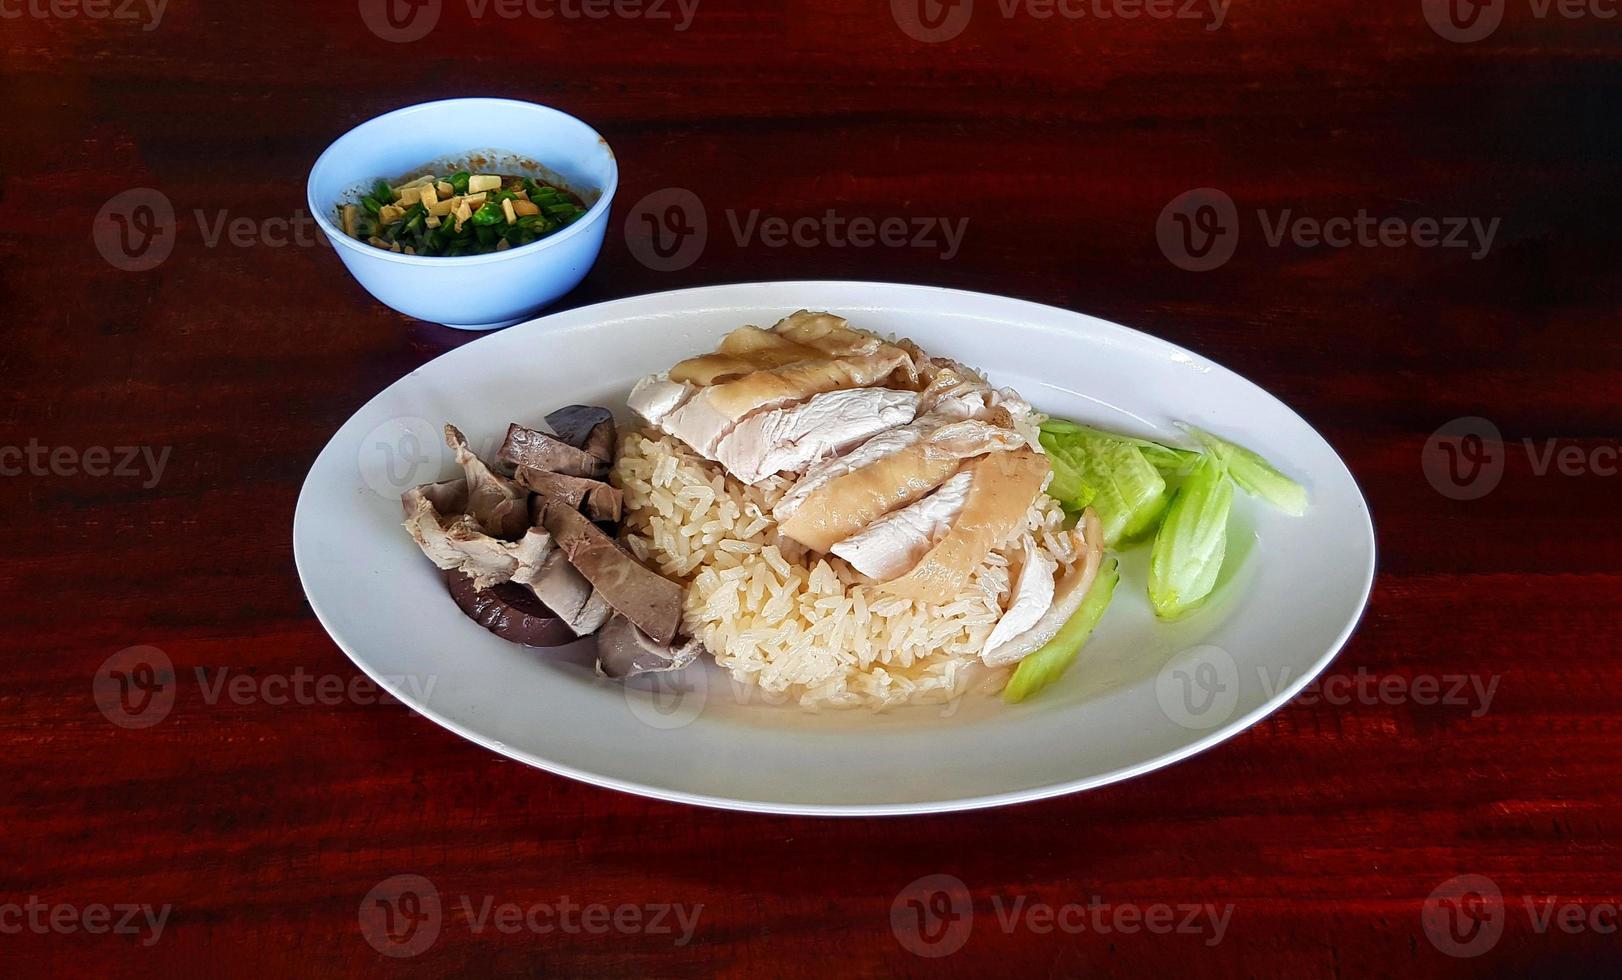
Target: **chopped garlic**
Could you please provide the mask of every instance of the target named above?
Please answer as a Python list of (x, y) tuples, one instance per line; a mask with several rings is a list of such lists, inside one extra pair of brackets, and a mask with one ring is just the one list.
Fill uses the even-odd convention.
[(425, 184), (433, 184), (437, 179), (436, 175), (428, 174), (416, 178), (392, 189), (396, 192), (397, 197), (404, 196), (404, 192), (416, 189), (421, 187)]
[(503, 199), (502, 205), (505, 218), (508, 223), (515, 223), (517, 219), (514, 207), (514, 202), (510, 199)]
[(496, 175), (481, 175), (471, 175), (469, 182), (469, 191), (475, 193), (500, 189), (502, 179)]

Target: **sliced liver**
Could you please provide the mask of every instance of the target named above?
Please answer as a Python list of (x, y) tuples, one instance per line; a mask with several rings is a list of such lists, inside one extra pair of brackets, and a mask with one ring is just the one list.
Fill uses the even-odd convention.
[(552, 497), (541, 507), (540, 519), (559, 549), (610, 605), (660, 644), (667, 645), (673, 640), (680, 623), (683, 591), (681, 586), (648, 569), (621, 548), (587, 518), (565, 502)]
[(512, 423), (498, 454), (499, 459), (511, 465), (572, 476), (600, 479), (608, 474), (609, 462), (547, 434)]

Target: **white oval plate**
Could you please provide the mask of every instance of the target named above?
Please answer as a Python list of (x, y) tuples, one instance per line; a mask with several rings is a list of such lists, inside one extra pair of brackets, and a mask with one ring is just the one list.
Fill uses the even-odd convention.
[[(1248, 727), (1287, 701), (1330, 662), (1355, 626), (1370, 592), (1375, 558), (1368, 508), (1344, 463), (1305, 421), (1261, 388), (1191, 352), (1139, 332), (1066, 310), (988, 295), (920, 286), (853, 282), (783, 282), (708, 287), (620, 300), (538, 319), (452, 350), (392, 385), (345, 423), (320, 455), (303, 486), (294, 523), (295, 560), (311, 606), (335, 641), (361, 669), (416, 711), (468, 739), (523, 762), (597, 785), (674, 801), (763, 812), (862, 815), (949, 811), (1028, 801), (1103, 785), (1184, 759)], [(714, 664), (627, 687), (594, 676), (588, 644), (542, 655), (501, 641), (463, 616), (448, 597), (439, 574), (401, 528), (400, 491), (455, 472), (438, 432), (452, 420), (488, 455), (510, 421), (537, 423), (546, 412), (573, 402), (622, 407), (633, 381), (713, 346), (722, 334), (744, 323), (767, 325), (798, 308), (829, 309), (870, 330), (912, 337), (928, 350), (983, 369), (997, 386), (1012, 385), (1043, 412), (1175, 441), (1177, 419), (1214, 430), (1256, 450), (1305, 483), (1313, 501), (1307, 516), (1290, 519), (1239, 493), (1231, 531), (1229, 578), (1210, 607), (1175, 625), (1154, 622), (1145, 596), (1145, 548), (1124, 555), (1122, 583), (1102, 625), (1060, 683), (1017, 707), (992, 696), (965, 697), (948, 706), (814, 713), (743, 698)]]

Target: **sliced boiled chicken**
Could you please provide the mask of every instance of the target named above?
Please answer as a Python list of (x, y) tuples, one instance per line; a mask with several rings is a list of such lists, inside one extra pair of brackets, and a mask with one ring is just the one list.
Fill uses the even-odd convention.
[(885, 349), (900, 349), (872, 334), (851, 328), (845, 319), (829, 313), (801, 310), (779, 321), (770, 331), (775, 335), (794, 343), (820, 351), (827, 355), (842, 356), (875, 353)]
[[(884, 515), (919, 500), (957, 473), (963, 460), (998, 450), (1024, 446), (1024, 439), (1011, 430), (973, 419), (921, 431), (910, 444), (879, 456), (876, 460), (828, 478), (810, 473), (804, 479), (820, 481), (780, 523), (781, 534), (815, 551), (826, 552), (835, 544), (863, 530)], [(854, 456), (866, 449), (865, 445), (849, 455)]]
[(1009, 606), (986, 641), (984, 649), (990, 651), (1015, 638), (1036, 624), (1053, 604), (1057, 561), (1039, 549), (1033, 536), (1026, 534), (1021, 541), (1021, 564), (1012, 586), (1012, 594)]
[(718, 442), (714, 459), (743, 482), (754, 484), (780, 471), (799, 471), (827, 456), (841, 454), (878, 433), (912, 422), (920, 396), (914, 392), (877, 388), (858, 388), (822, 393), (793, 406), (757, 413), (743, 420)]
[(1050, 471), (1046, 456), (1024, 447), (1015, 451), (990, 454), (967, 465), (974, 475), (964, 508), (946, 536), (906, 575), (878, 586), (881, 592), (926, 602), (945, 602), (962, 591), (972, 570), (995, 548), (1007, 542), (1024, 526), (1025, 518)]
[(668, 374), (669, 380), (700, 385), (716, 384), (758, 370), (775, 368), (801, 361), (838, 357), (866, 355), (899, 349), (877, 337), (848, 327), (845, 319), (825, 313), (813, 313), (802, 310), (784, 319), (768, 331), (752, 325), (739, 328), (724, 337), (716, 352), (685, 359), (674, 366)]
[(1052, 601), (1047, 610), (1026, 630), (996, 646), (986, 645), (981, 660), (989, 666), (998, 667), (1014, 664), (1040, 649), (1054, 637), (1079, 608), (1096, 579), (1103, 557), (1101, 522), (1092, 510), (1088, 508), (1077, 528), (1071, 533), (1080, 537), (1079, 546), (1083, 555), (1081, 563), (1055, 583)]
[(675, 365), (669, 373), (670, 381), (709, 385), (758, 370), (778, 367), (804, 360), (811, 360), (826, 357), (826, 352), (794, 342), (773, 332), (754, 326), (745, 326), (726, 335), (717, 352), (686, 359)]
[(756, 371), (730, 381), (703, 388), (663, 419), (660, 426), (707, 458), (713, 458), (718, 442), (741, 420), (755, 412), (792, 404), (823, 392), (878, 385), (911, 361), (903, 351), (798, 362), (778, 368)]
[(697, 386), (655, 375), (641, 379), (634, 387), (627, 400), (628, 407), (652, 425), (666, 431), (665, 420), (678, 409), (699, 390)]
[(928, 381), (921, 395), (920, 412), (961, 419), (988, 418), (1000, 407), (1017, 419), (1029, 415), (1031, 408), (1011, 389), (994, 389), (982, 378), (970, 370), (951, 362), (934, 364), (926, 371)]
[(832, 457), (812, 465), (806, 472), (773, 508), (773, 518), (780, 524), (785, 523), (814, 492), (831, 481), (918, 443), (929, 432), (940, 426), (940, 420), (931, 417), (918, 420), (908, 425), (889, 430), (874, 436), (842, 456)]
[(833, 545), (831, 552), (849, 562), (859, 573), (883, 582), (898, 577), (914, 567), (938, 540), (944, 536), (963, 509), (972, 480), (972, 472), (960, 472), (923, 499), (884, 516), (862, 531)]

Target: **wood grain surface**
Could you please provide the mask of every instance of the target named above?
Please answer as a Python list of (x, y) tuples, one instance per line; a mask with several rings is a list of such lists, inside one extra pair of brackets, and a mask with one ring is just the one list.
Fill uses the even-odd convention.
[[(379, 20), (380, 2), (0, 0), (0, 263), (5, 616), (0, 648), (0, 970), (11, 976), (1055, 976), (1118, 977), (1615, 976), (1622, 966), (1616, 904), (1622, 901), (1622, 556), (1619, 530), (1622, 40), (1615, 7), (1500, 0), (1458, 15), (1420, 0), (1233, 3), (1039, 2), (968, 2), (699, 0), (695, 9), (575, 0), (431, 0)], [(1245, 734), (1173, 768), (1085, 794), (991, 812), (905, 819), (816, 820), (704, 811), (599, 790), (505, 760), (355, 686), (336, 698), (278, 698), (300, 681), (348, 685), (359, 676), (310, 614), (292, 564), (290, 525), (302, 476), (333, 430), (380, 388), (471, 336), (397, 315), (369, 299), (308, 225), (303, 182), (319, 151), (358, 121), (419, 100), (503, 95), (555, 105), (597, 126), (618, 153), (623, 179), (603, 257), (562, 308), (657, 290), (740, 280), (854, 278), (955, 285), (1074, 308), (1157, 334), (1241, 371), (1301, 411), (1343, 454), (1367, 495), (1379, 534), (1380, 571), (1368, 614), (1329, 679)], [(414, 956), (384, 956), (367, 940), (358, 911), (376, 886), (402, 873), (427, 878), (440, 896), (437, 937)], [(1231, 197), (1239, 230), (1231, 259), (1207, 272), (1186, 271), (1156, 235), (1167, 205), (1197, 187)], [(147, 729), (114, 724), (94, 696), (109, 657), (146, 644), (173, 662), (172, 711)], [(963, 229), (957, 249), (739, 234), (757, 218), (941, 219)], [(172, 251), (159, 263), (97, 244), (98, 213), (157, 198), (173, 207)], [(647, 226), (677, 187), (697, 196), (709, 234), (684, 269), (649, 268)], [(1496, 426), (1497, 486), (1447, 482), (1444, 425), (1473, 416)], [(1362, 214), (1414, 231), (1464, 218), (1459, 244), (1315, 243), (1309, 225)], [(696, 913), (691, 932), (654, 929), (654, 908)], [(208, 685), (251, 677), (240, 699)], [(534, 920), (499, 929), (501, 905)]]

